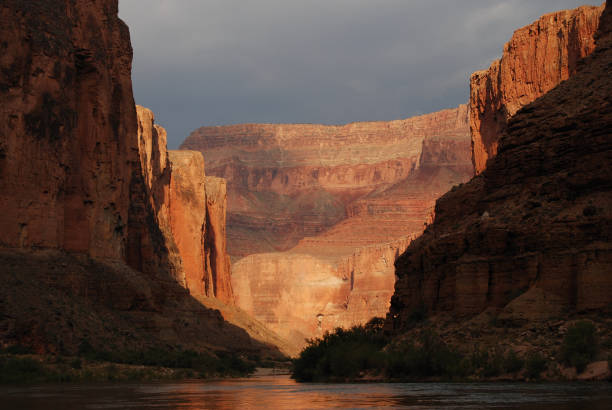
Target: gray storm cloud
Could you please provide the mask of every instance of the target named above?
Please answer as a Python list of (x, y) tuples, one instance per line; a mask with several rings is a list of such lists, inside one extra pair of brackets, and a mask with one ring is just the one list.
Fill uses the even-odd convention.
[(545, 13), (586, 4), (578, 0), (367, 0), (120, 0), (120, 15), (130, 27), (134, 52), (133, 80), (136, 102), (156, 111), (157, 121), (168, 129), (170, 148), (176, 148), (191, 131), (199, 126), (252, 122), (290, 122), (335, 124), (356, 121), (397, 119), (450, 107), (466, 102), (469, 94), (468, 76), (474, 71), (485, 68), (500, 55), (503, 45), (516, 29), (530, 23)]

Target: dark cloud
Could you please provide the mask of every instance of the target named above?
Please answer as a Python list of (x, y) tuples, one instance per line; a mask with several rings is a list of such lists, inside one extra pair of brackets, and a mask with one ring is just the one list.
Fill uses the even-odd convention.
[(154, 110), (158, 121), (168, 129), (170, 148), (176, 148), (190, 131), (200, 126), (250, 122), (287, 122), (342, 123), (356, 121), (397, 119), (450, 107), (467, 101), (469, 90), (468, 78), (471, 72), (485, 68), (497, 57), (514, 30), (533, 21), (544, 13), (585, 4), (579, 0), (190, 0), (120, 0), (120, 15), (130, 27), (134, 52), (133, 78), (136, 102)]

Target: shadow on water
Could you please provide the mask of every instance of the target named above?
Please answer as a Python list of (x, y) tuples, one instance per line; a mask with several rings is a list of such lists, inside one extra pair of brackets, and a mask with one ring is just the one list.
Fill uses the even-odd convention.
[(612, 384), (448, 384), (442, 383), (420, 384), (299, 384), (285, 376), (265, 376), (246, 379), (234, 379), (204, 382), (148, 383), (101, 385), (71, 385), (28, 387), (0, 387), (0, 407), (8, 409), (29, 409), (33, 410), (62, 409), (68, 410), (85, 409), (222, 409), (251, 408), (281, 409), (342, 408), (359, 408), (462, 409), (485, 408), (505, 409), (570, 410), (583, 409), (608, 410), (612, 403)]

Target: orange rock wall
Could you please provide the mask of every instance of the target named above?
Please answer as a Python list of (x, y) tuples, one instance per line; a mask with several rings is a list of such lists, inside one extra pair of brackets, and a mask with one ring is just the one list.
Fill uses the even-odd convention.
[(460, 138), (468, 135), (467, 106), (457, 108), (405, 120), (386, 122), (354, 123), (342, 126), (332, 126), (301, 124), (252, 124), (201, 128), (193, 132), (182, 145), (181, 149), (199, 150), (207, 157), (207, 173), (227, 179), (229, 200), (228, 221), (228, 235), (229, 251), (232, 256), (240, 257), (253, 253), (289, 250), (305, 237), (317, 235), (346, 218), (346, 206), (356, 199), (390, 186), (410, 176), (419, 163), (424, 139), (434, 136), (449, 138)]
[[(237, 305), (292, 343), (296, 350), (303, 347), (306, 339), (323, 335), (326, 331), (365, 323), (374, 317), (383, 317), (387, 313), (395, 282), (394, 261), (408, 246), (411, 237), (422, 232), (430, 217), (435, 200), (453, 186), (466, 181), (472, 172), (470, 153), (470, 140), (467, 127), (467, 112), (463, 110), (463, 134), (458, 127), (455, 133), (431, 134), (424, 138), (416, 137), (420, 145), (409, 166), (393, 184), (381, 184), (357, 199), (346, 196), (346, 218), (321, 233), (300, 239), (297, 245), (286, 252), (249, 255), (233, 264), (232, 271), (232, 283)], [(429, 130), (419, 130), (423, 134), (428, 134)]]
[(596, 32), (603, 7), (584, 6), (574, 10), (557, 12), (545, 15), (532, 24), (516, 31), (510, 41), (505, 45), (502, 58), (494, 62), (488, 70), (476, 72), (472, 76), (470, 82), (470, 125), (472, 136), (474, 173), (479, 174), (485, 169), (487, 160), (496, 155), (500, 137), (506, 128), (507, 120), (522, 107), (532, 102), (552, 89), (575, 73), (579, 60), (593, 52), (595, 45), (594, 36)]
[(135, 110), (131, 84), (131, 49), (128, 29), (117, 16), (117, 1), (73, 1), (41, 2), (6, 0), (0, 9), (0, 148), (0, 246), (16, 248), (55, 248), (88, 254), (95, 257), (121, 258), (125, 257), (131, 172), (137, 159)]
[(205, 176), (204, 160), (200, 152), (190, 151), (170, 151), (169, 154), (172, 167), (169, 197), (169, 222), (171, 235), (177, 246), (185, 276), (185, 284), (192, 295), (214, 297), (228, 304), (233, 304), (230, 263), (226, 248), (225, 228), (226, 208), (227, 201), (225, 183), (223, 179)]
[(181, 258), (185, 276), (186, 286), (192, 294), (201, 295), (208, 295), (212, 293), (212, 289), (208, 290), (212, 279), (205, 272), (204, 265), (205, 261), (204, 240), (206, 229), (206, 202), (204, 160), (200, 152), (186, 151), (170, 151), (169, 155), (172, 166), (170, 189), (170, 228)]
[(597, 50), (577, 65), (575, 75), (516, 114), (510, 121), (500, 143), (497, 155), (490, 160), (481, 175), (437, 200), (434, 223), (407, 250), (396, 262), (397, 280), (388, 321), (396, 330), (409, 327), (411, 312), (424, 307), (431, 312), (448, 312), (458, 316), (479, 314), (486, 309), (502, 309), (520, 294), (545, 294), (549, 304), (554, 303), (554, 310), (566, 312), (605, 309), (612, 303), (612, 185), (610, 177), (612, 158), (612, 82), (609, 73), (612, 62), (612, 8), (608, 2), (601, 21)]
[(205, 238), (205, 265), (207, 273), (212, 279), (211, 284), (216, 298), (228, 304), (233, 304), (233, 295), (231, 279), (231, 271), (230, 258), (227, 252), (226, 229), (226, 219), (227, 201), (226, 182), (223, 178), (210, 177), (206, 177), (205, 181), (206, 199), (206, 222), (207, 228)]
[(290, 343), (294, 351), (298, 351), (305, 346), (307, 339), (321, 336), (327, 331), (332, 331), (338, 327), (348, 327), (366, 322), (374, 317), (384, 317), (388, 310), (395, 280), (393, 272), (393, 261), (406, 247), (410, 240), (406, 238), (391, 244), (382, 244), (354, 250), (352, 254), (332, 260), (293, 251), (282, 253), (249, 255), (233, 265), (232, 283), (237, 305)]

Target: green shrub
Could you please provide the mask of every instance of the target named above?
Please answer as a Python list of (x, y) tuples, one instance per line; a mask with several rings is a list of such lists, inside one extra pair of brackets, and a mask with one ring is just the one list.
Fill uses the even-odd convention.
[(560, 355), (562, 362), (567, 365), (576, 367), (578, 373), (583, 372), (587, 365), (594, 360), (599, 350), (595, 326), (592, 322), (586, 321), (579, 321), (573, 326), (569, 328), (562, 344)]
[(526, 370), (526, 376), (531, 379), (539, 379), (541, 373), (545, 370), (547, 366), (547, 362), (545, 358), (538, 352), (531, 352), (528, 356), (525, 364)]
[(71, 364), (70, 364), (73, 369), (77, 369), (77, 370), (82, 368), (82, 364), (81, 359), (77, 358), (73, 359), (75, 360), (72, 360)]
[(505, 360), (504, 352), (500, 349), (495, 349), (492, 355), (490, 355), (488, 360), (484, 367), (483, 372), (483, 376), (488, 377), (494, 377), (498, 376), (502, 373)]
[(503, 364), (503, 368), (506, 373), (516, 373), (520, 371), (525, 366), (524, 360), (518, 357), (514, 350), (510, 349), (506, 355)]
[(0, 383), (30, 383), (45, 380), (48, 376), (47, 371), (41, 362), (32, 358), (25, 357), (25, 358), (18, 357), (2, 356), (0, 359)]
[(387, 344), (381, 328), (374, 323), (370, 326), (356, 326), (349, 330), (339, 329), (332, 333), (327, 332), (322, 338), (308, 341), (308, 345), (293, 362), (292, 369), (292, 377), (299, 381), (324, 381), (334, 379), (351, 379), (357, 377), (361, 371), (375, 370), (380, 371), (384, 365), (384, 354), (381, 349)]

